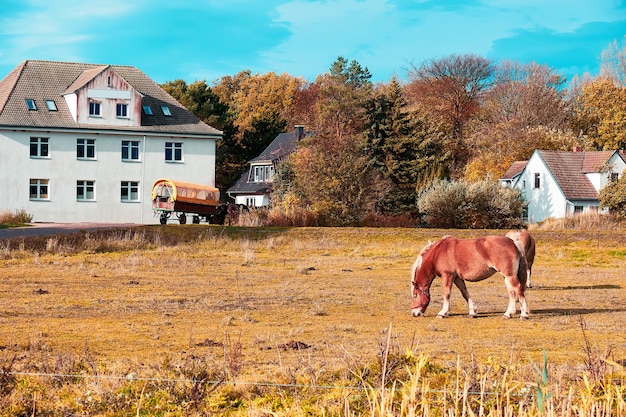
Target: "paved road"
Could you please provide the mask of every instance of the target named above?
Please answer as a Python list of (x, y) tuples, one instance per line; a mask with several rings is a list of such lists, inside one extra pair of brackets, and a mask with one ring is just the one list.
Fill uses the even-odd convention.
[(15, 228), (0, 229), (0, 239), (9, 239), (19, 237), (48, 236), (60, 234), (65, 234), (74, 233), (83, 230), (92, 230), (138, 226), (137, 224), (131, 224), (127, 223), (123, 224), (99, 223), (35, 223), (28, 226)]

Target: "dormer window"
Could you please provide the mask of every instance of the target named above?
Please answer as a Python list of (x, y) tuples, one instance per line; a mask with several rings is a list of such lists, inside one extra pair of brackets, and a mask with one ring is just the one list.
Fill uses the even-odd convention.
[(170, 109), (168, 106), (161, 106), (162, 111), (165, 116), (172, 116)]
[(29, 110), (37, 110), (37, 108), (34, 99), (25, 99), (26, 103)]
[(143, 105), (142, 107), (145, 114), (148, 115), (153, 115), (153, 112), (151, 106), (147, 105)]
[(101, 114), (101, 102), (91, 101), (89, 103), (89, 115), (92, 116), (100, 116)]
[(119, 118), (128, 118), (128, 105), (124, 103), (118, 103), (116, 106), (116, 116)]
[(56, 104), (54, 100), (46, 100), (46, 105), (49, 111), (56, 111), (58, 110)]

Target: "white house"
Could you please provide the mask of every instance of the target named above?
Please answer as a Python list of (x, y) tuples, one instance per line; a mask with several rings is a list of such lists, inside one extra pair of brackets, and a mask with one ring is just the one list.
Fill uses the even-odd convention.
[(222, 132), (202, 122), (138, 69), (128, 66), (106, 65), (29, 60), (20, 64), (0, 82), (0, 181), (3, 190), (0, 211), (24, 210), (33, 216), (34, 222), (95, 222), (147, 224), (160, 222), (151, 210), (151, 186), (159, 177), (215, 186), (215, 142), (222, 136)]
[(270, 202), (269, 197), (275, 171), (276, 165), (295, 150), (297, 143), (303, 138), (312, 133), (304, 131), (304, 126), (296, 124), (294, 132), (286, 132), (280, 133), (260, 155), (249, 161), (249, 165), (248, 170), (242, 174), (235, 184), (227, 190), (227, 195), (233, 199), (236, 204), (242, 204), (252, 207), (259, 207), (268, 206)]
[(584, 152), (579, 147), (572, 152), (566, 152), (535, 150), (528, 161), (519, 161), (515, 162), (500, 181), (503, 183), (522, 190), (528, 204), (528, 215), (527, 222), (532, 223), (541, 222), (548, 218), (561, 218), (579, 213), (599, 210), (599, 192), (608, 182), (619, 178), (626, 167), (625, 156), (622, 151), (604, 151)]

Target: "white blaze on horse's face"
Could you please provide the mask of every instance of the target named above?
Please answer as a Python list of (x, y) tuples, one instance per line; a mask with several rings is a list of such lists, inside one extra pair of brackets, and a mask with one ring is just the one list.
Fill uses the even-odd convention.
[(430, 301), (430, 296), (428, 288), (424, 288), (422, 283), (417, 279), (418, 273), (422, 263), (422, 255), (420, 254), (416, 260), (412, 268), (411, 277), (412, 315), (414, 317), (423, 316)]

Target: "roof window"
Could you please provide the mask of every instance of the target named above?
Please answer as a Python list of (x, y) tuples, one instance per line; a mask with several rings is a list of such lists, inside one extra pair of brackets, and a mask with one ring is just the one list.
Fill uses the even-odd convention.
[(29, 110), (37, 110), (37, 108), (34, 99), (25, 99), (26, 103)]
[(171, 112), (168, 106), (161, 106), (162, 111), (165, 116), (172, 116)]
[(57, 111), (58, 109), (54, 100), (48, 99), (50, 100), (45, 100), (46, 104), (47, 107), (49, 111)]

